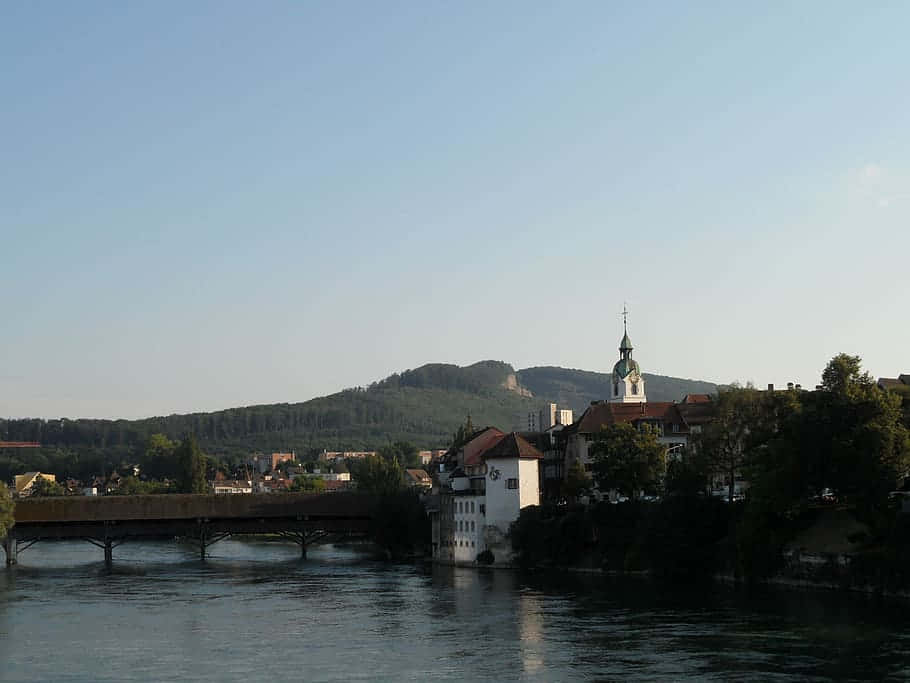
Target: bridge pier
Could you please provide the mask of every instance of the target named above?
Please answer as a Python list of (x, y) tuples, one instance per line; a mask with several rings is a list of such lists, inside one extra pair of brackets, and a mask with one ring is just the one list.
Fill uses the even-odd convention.
[(105, 566), (108, 571), (112, 570), (112, 554), (113, 544), (111, 540), (105, 540), (104, 545), (104, 558)]
[(15, 565), (18, 563), (18, 543), (11, 529), (8, 536), (3, 541), (3, 546), (6, 557), (6, 565), (7, 567)]

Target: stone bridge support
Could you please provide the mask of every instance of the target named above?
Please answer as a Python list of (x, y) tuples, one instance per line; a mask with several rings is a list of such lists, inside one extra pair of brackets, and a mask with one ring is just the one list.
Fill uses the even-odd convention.
[(8, 536), (2, 541), (5, 554), (7, 567), (17, 564), (18, 560), (18, 544), (13, 531), (11, 529)]

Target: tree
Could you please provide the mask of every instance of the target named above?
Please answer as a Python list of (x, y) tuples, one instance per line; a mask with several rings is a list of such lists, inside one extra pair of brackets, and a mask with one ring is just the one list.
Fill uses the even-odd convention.
[(206, 493), (208, 489), (205, 477), (206, 465), (206, 459), (199, 447), (194, 434), (188, 434), (175, 451), (175, 457), (177, 468), (177, 491), (184, 493), (193, 493), (197, 494)]
[(378, 457), (366, 457), (352, 470), (352, 478), (356, 482), (358, 490), (377, 495), (390, 495), (404, 488), (403, 472), (397, 460), (388, 461)]
[(665, 482), (665, 490), (667, 494), (690, 498), (698, 497), (704, 495), (710, 487), (710, 469), (703, 454), (690, 450), (677, 457), (672, 458), (667, 464)]
[(864, 385), (871, 385), (871, 379), (868, 373), (861, 373), (861, 358), (857, 356), (851, 356), (841, 352), (829, 361), (822, 373), (822, 386), (824, 390), (837, 394), (846, 394), (856, 387)]
[(9, 491), (5, 483), (0, 482), (0, 538), (5, 538), (9, 530), (14, 524), (14, 504)]
[(290, 490), (296, 492), (322, 493), (325, 489), (325, 481), (319, 477), (312, 477), (299, 475), (294, 478)]
[(64, 490), (57, 482), (39, 475), (30, 488), (29, 493), (29, 497), (56, 497), (65, 495)]
[(413, 444), (405, 441), (398, 441), (381, 447), (378, 452), (379, 456), (388, 462), (395, 460), (404, 467), (418, 467), (420, 464), (419, 451)]
[(628, 423), (619, 423), (605, 428), (599, 433), (591, 447), (590, 451), (593, 461), (593, 468), (594, 481), (602, 491), (615, 490), (632, 499), (636, 499), (641, 491), (655, 491), (658, 487), (664, 472), (665, 448), (657, 439), (656, 434), (648, 424), (639, 429)]
[(734, 387), (718, 394), (713, 420), (704, 426), (702, 431), (693, 437), (693, 451), (699, 454), (711, 475), (720, 474), (727, 485), (727, 501), (733, 501), (736, 475), (741, 473), (746, 464), (746, 454), (749, 448), (747, 441), (750, 430), (756, 428), (758, 413), (758, 391), (753, 388)]
[(141, 471), (144, 476), (154, 479), (174, 478), (177, 473), (177, 466), (174, 455), (177, 444), (162, 434), (152, 434), (146, 443), (141, 461)]
[(800, 450), (806, 458), (806, 478), (810, 489), (816, 493), (829, 487), (840, 497), (877, 505), (884, 501), (888, 493), (896, 487), (898, 478), (906, 473), (908, 452), (908, 431), (903, 422), (900, 396), (879, 390), (867, 373), (861, 372), (860, 357), (840, 353), (829, 362), (822, 374), (822, 389), (805, 396), (803, 414), (798, 429)]
[(458, 430), (453, 435), (451, 448), (458, 449), (466, 443), (475, 430), (470, 415), (468, 415), (464, 424), (459, 426)]
[(562, 495), (570, 502), (576, 501), (579, 497), (586, 494), (591, 488), (591, 480), (580, 463), (576, 461), (569, 466), (566, 476), (562, 483)]

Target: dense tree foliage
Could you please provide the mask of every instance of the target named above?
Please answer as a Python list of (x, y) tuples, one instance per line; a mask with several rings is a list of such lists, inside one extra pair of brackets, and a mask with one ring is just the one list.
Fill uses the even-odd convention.
[(398, 441), (383, 446), (378, 450), (378, 455), (387, 462), (398, 462), (402, 467), (409, 468), (420, 467), (420, 461), (419, 452), (416, 446), (409, 442), (403, 441)]
[(605, 428), (597, 435), (589, 450), (592, 461), (593, 477), (601, 491), (616, 490), (631, 499), (638, 497), (642, 491), (649, 493), (655, 493), (659, 487), (664, 475), (666, 447), (658, 441), (656, 433), (646, 424), (640, 430), (628, 423), (619, 423)]
[(401, 490), (404, 486), (403, 471), (397, 460), (388, 461), (380, 457), (369, 457), (352, 461), (351, 466), (351, 475), (357, 485), (357, 489), (363, 492), (382, 496), (391, 495)]
[(658, 502), (631, 501), (615, 504), (603, 502), (585, 506), (530, 506), (522, 509), (518, 519), (511, 525), (510, 538), (519, 564), (526, 567), (543, 566), (561, 567), (570, 566), (597, 567), (613, 571), (650, 570), (661, 575), (684, 576), (708, 576), (725, 566), (727, 554), (724, 545), (731, 523), (740, 508), (709, 497), (686, 497), (674, 496)]
[(174, 453), (177, 469), (176, 484), (177, 492), (198, 494), (209, 492), (206, 480), (206, 463), (205, 458), (193, 434), (189, 434), (183, 440)]
[(10, 492), (5, 483), (0, 482), (0, 539), (5, 538), (9, 530), (14, 525), (14, 503), (11, 497)]
[(399, 488), (384, 491), (377, 500), (370, 523), (370, 534), (372, 539), (385, 553), (387, 557), (394, 559), (406, 557), (415, 553), (424, 552), (429, 544), (431, 533), (429, 519), (417, 491)]
[(591, 490), (592, 484), (591, 476), (589, 477), (580, 462), (575, 461), (568, 468), (564, 479), (561, 485), (561, 495), (569, 502), (576, 502), (581, 496), (585, 495)]
[(29, 497), (53, 497), (65, 495), (64, 489), (57, 482), (45, 477), (39, 477), (32, 485), (29, 492)]
[(321, 493), (326, 489), (325, 481), (319, 477), (297, 475), (294, 479), (290, 490), (294, 492), (317, 493)]

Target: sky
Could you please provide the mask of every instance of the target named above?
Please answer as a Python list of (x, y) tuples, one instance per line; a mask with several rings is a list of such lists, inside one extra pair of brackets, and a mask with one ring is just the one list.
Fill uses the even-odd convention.
[(629, 333), (644, 372), (722, 382), (817, 384), (825, 363), (839, 351), (859, 355), (873, 377), (910, 372), (910, 41), (910, 4), (902, 2), (695, 3), (623, 2), (91, 2), (74, 3), (5, 2), (0, 9), (0, 415), (15, 417), (137, 417), (306, 400), (430, 362), (467, 363), (496, 358), (519, 368), (549, 364), (609, 373), (618, 356), (623, 304), (629, 308)]

